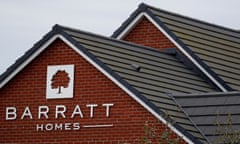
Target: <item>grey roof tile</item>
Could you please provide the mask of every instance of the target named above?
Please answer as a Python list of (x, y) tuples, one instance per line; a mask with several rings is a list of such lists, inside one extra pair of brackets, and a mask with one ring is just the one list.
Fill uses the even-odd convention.
[[(219, 136), (217, 136), (217, 131), (215, 131), (222, 127), (217, 125), (216, 126), (217, 122), (221, 124), (223, 127), (228, 129), (232, 127), (234, 129), (230, 131), (234, 133), (234, 130), (240, 132), (240, 102), (239, 104), (240, 98), (240, 92), (229, 92), (225, 93), (213, 93), (197, 94), (179, 95), (175, 95), (174, 97), (179, 105), (180, 106), (181, 106), (186, 113), (201, 131), (209, 140), (211, 142), (217, 141), (219, 138)], [(228, 121), (231, 119), (231, 122)], [(196, 101), (198, 102), (200, 103), (196, 103)]]
[[(121, 76), (121, 78), (125, 80), (147, 98), (151, 102), (160, 109), (164, 111), (169, 114), (174, 121), (181, 126), (187, 131), (196, 137), (196, 138), (204, 143), (206, 143), (205, 139), (194, 125), (188, 118), (182, 110), (178, 107), (173, 99), (172, 100), (171, 94), (179, 94), (211, 92), (218, 91), (210, 85), (195, 72), (184, 65), (185, 64), (174, 55), (169, 54), (150, 48), (135, 45), (129, 46), (128, 43), (121, 42), (121, 43), (110, 40), (112, 39), (108, 39), (100, 40), (103, 38), (94, 36), (90, 38), (87, 34), (72, 30), (66, 29), (65, 32), (69, 34), (78, 42), (86, 48), (105, 64), (111, 68), (115, 72)], [(138, 71), (137, 71), (132, 68), (132, 63), (137, 65), (142, 68)]]

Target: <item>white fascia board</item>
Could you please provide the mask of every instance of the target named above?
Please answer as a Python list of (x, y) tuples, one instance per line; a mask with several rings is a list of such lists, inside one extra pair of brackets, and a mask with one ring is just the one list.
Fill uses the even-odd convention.
[(124, 32), (122, 32), (118, 35), (116, 39), (123, 39), (132, 29), (132, 28), (136, 27), (134, 26), (138, 24), (139, 21), (140, 23), (140, 20), (147, 14), (143, 13), (140, 13), (140, 14), (136, 16), (134, 20), (122, 31)]
[(91, 64), (98, 70), (102, 73), (112, 81), (124, 91), (141, 105), (145, 108), (158, 119), (164, 124), (166, 125), (174, 132), (179, 136), (184, 139), (187, 143), (191, 144), (195, 144), (193, 142), (178, 130), (164, 119), (164, 118), (157, 113), (150, 107), (139, 98), (131, 91), (122, 84), (111, 75), (104, 69), (100, 66), (94, 61), (86, 55), (81, 51), (74, 45), (61, 35), (57, 34), (58, 35), (55, 35), (44, 44), (33, 54), (22, 64), (9, 76), (1, 83), (1, 88), (17, 74), (23, 69), (35, 58), (43, 51), (55, 40), (58, 38), (59, 38), (63, 41), (74, 50), (79, 54)]
[(217, 80), (202, 67), (187, 51), (171, 37), (168, 33), (153, 20), (147, 13), (143, 12), (139, 14), (119, 35), (118, 37), (117, 35), (117, 39), (123, 39), (134, 27), (143, 17), (145, 17), (156, 27), (173, 43), (179, 50), (199, 68), (211, 81), (215, 84), (224, 92), (228, 92)]

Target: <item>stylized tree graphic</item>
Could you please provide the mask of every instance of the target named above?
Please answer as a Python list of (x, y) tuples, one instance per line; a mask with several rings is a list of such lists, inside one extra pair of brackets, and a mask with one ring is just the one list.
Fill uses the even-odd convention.
[(61, 89), (62, 87), (67, 88), (70, 81), (70, 79), (67, 72), (64, 70), (59, 70), (55, 73), (57, 74), (54, 74), (51, 80), (52, 81), (51, 85), (52, 89), (54, 89), (58, 88), (58, 94), (61, 94), (62, 93)]

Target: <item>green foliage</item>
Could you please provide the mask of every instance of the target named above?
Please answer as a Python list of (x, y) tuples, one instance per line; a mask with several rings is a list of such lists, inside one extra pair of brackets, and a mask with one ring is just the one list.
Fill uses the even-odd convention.
[[(173, 131), (168, 128), (167, 125), (172, 124), (174, 123), (171, 123), (167, 122), (166, 127), (165, 125), (163, 130), (159, 135), (158, 132), (157, 126), (153, 125), (150, 126), (148, 122), (146, 122), (144, 126), (144, 137), (142, 139), (142, 144), (150, 144), (154, 143), (163, 144), (180, 144), (181, 138), (179, 137), (173, 137)], [(168, 116), (167, 114), (166, 119), (169, 119), (169, 115)], [(160, 121), (159, 123), (161, 123)]]
[(142, 139), (142, 143), (145, 144), (151, 144), (153, 140), (154, 141), (156, 138), (156, 128), (154, 127), (149, 127), (149, 126), (148, 122), (145, 122), (144, 129), (144, 134), (145, 134), (143, 138)]
[(221, 123), (218, 118), (219, 118), (219, 113), (216, 118), (215, 124), (217, 127), (215, 134), (218, 136), (219, 136), (217, 140), (213, 142), (213, 144), (217, 144), (221, 143), (222, 144), (239, 144), (240, 142), (240, 131), (238, 130), (233, 129), (232, 117), (230, 113), (228, 116), (228, 118), (226, 123)]
[[(233, 128), (232, 116), (229, 113), (227, 120), (223, 122), (220, 122), (219, 118), (219, 114), (218, 114), (215, 121), (215, 126), (216, 124), (217, 128), (215, 132), (215, 135), (218, 136), (218, 139), (212, 142), (212, 144), (240, 144), (240, 130), (237, 130)], [(174, 138), (172, 137), (173, 133), (166, 125), (159, 135), (158, 131), (157, 126), (153, 125), (150, 125), (147, 121), (144, 126), (144, 135), (142, 139), (142, 144), (151, 144), (155, 143), (162, 144), (180, 144), (181, 140), (181, 137), (176, 137)], [(166, 122), (168, 123), (165, 125), (173, 124), (175, 123)], [(169, 118), (169, 115), (167, 115), (166, 120), (170, 119)]]
[(165, 143), (172, 144), (179, 144), (180, 142), (180, 138), (179, 137), (175, 138), (169, 138), (172, 136), (170, 135), (174, 133), (168, 129), (164, 129), (166, 130), (161, 134), (161, 136), (159, 140), (159, 144), (167, 144)]

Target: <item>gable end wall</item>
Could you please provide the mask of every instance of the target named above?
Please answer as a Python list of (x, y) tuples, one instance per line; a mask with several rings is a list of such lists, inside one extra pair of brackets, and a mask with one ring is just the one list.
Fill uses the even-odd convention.
[[(84, 143), (133, 143), (140, 143), (144, 135), (144, 124), (147, 122), (159, 129), (156, 132), (159, 134), (167, 127), (162, 124), (149, 112), (129, 96), (104, 75), (96, 69), (78, 54), (61, 40), (57, 39), (27, 66), (2, 88), (0, 92), (0, 143)], [(48, 65), (65, 65), (68, 64), (75, 64), (74, 99), (51, 99), (46, 100), (46, 73)], [(78, 122), (82, 125), (91, 124), (113, 124), (113, 127), (101, 128), (82, 128), (76, 131), (72, 130), (68, 131), (36, 131), (36, 124), (61, 123), (69, 123)], [(9, 106), (16, 106), (18, 115), (16, 120), (11, 120), (7, 121), (5, 117), (5, 109)], [(54, 113), (55, 105), (64, 105), (67, 107), (66, 118), (62, 118), (54, 119)], [(50, 106), (49, 119), (38, 119), (38, 106), (42, 105)], [(83, 113), (84, 118), (75, 117), (74, 119), (70, 118), (71, 114), (76, 104), (79, 104)], [(114, 105), (110, 111), (110, 117), (106, 118), (105, 113), (105, 109), (100, 107), (104, 103), (114, 103)], [(33, 119), (25, 118), (21, 120), (21, 116), (26, 106), (29, 106), (33, 116)], [(85, 105), (95, 103), (100, 106), (94, 110), (94, 117), (90, 119), (89, 115), (90, 111)], [(172, 133), (171, 137), (176, 137), (176, 135)]]

